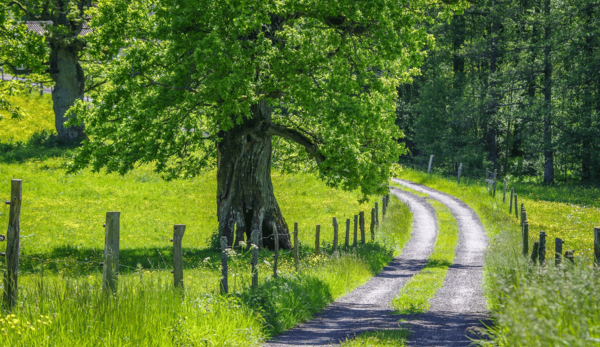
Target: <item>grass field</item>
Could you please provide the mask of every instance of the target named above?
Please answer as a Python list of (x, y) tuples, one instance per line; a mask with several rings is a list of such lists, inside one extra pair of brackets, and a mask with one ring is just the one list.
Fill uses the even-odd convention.
[[(532, 238), (542, 230), (548, 232), (547, 265), (541, 268), (530, 264), (527, 258), (521, 255), (521, 228), (514, 215), (508, 215), (508, 205), (502, 203), (502, 191), (494, 199), (488, 195), (485, 187), (477, 185), (457, 185), (456, 181), (405, 169), (401, 177), (453, 195), (464, 201), (478, 213), (490, 238), (485, 268), (486, 295), (496, 323), (488, 330), (492, 340), (483, 344), (493, 346), (600, 346), (600, 298), (597, 293), (600, 282), (597, 270), (591, 267), (591, 244), (594, 224), (600, 224), (600, 214), (597, 208), (572, 204), (539, 200), (527, 194), (519, 195), (519, 201), (524, 203), (527, 209)], [(554, 237), (563, 236), (566, 243), (565, 249), (576, 249), (576, 266), (554, 267)], [(570, 198), (557, 196), (556, 200), (565, 201)], [(576, 190), (569, 193), (576, 194)]]
[[(0, 196), (9, 197), (11, 178), (23, 178), (22, 238), (18, 306), (13, 314), (0, 316), (0, 346), (257, 346), (265, 339), (308, 319), (330, 302), (363, 283), (383, 268), (402, 248), (410, 236), (411, 215), (408, 209), (395, 198), (391, 199), (388, 214), (378, 230), (375, 240), (350, 251), (332, 254), (330, 245), (333, 238), (332, 216), (343, 222), (361, 210), (369, 211), (374, 199), (360, 206), (358, 193), (335, 190), (327, 187), (312, 174), (273, 174), (274, 190), (284, 216), (290, 226), (299, 221), (301, 266), (300, 273), (294, 269), (290, 253), (281, 254), (278, 279), (272, 277), (272, 252), (261, 250), (259, 265), (259, 289), (250, 289), (249, 251), (240, 249), (230, 253), (229, 264), (230, 295), (219, 295), (220, 253), (209, 248), (209, 240), (217, 228), (215, 171), (209, 171), (194, 179), (166, 182), (145, 165), (123, 176), (85, 171), (68, 176), (64, 170), (73, 148), (47, 143), (48, 136), (14, 137), (15, 130), (8, 130), (0, 142)], [(119, 290), (115, 298), (107, 298), (101, 290), (101, 278), (105, 212), (121, 210), (120, 264)], [(170, 240), (174, 224), (187, 224), (186, 232), (183, 240), (185, 295), (172, 289), (172, 257)], [(36, 113), (36, 106), (48, 110), (49, 104), (22, 100), (25, 111), (35, 116), (9, 126), (26, 128), (39, 117), (48, 119), (52, 113)], [(315, 224), (321, 224), (322, 255), (313, 254)], [(8, 207), (0, 207), (0, 225), (7, 225)]]

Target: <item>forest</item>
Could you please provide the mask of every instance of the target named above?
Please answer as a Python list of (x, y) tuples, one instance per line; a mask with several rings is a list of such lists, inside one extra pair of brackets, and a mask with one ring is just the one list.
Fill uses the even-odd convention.
[(600, 2), (595, 0), (573, 1), (529, 0), (515, 1), (493, 0), (473, 2), (462, 14), (455, 14), (451, 20), (438, 20), (421, 23), (435, 38), (435, 44), (427, 47), (427, 57), (421, 67), (421, 75), (398, 87), (397, 125), (404, 131), (406, 143), (412, 156), (423, 156), (426, 161), (432, 153), (450, 171), (455, 171), (458, 163), (477, 168), (497, 169), (500, 175), (535, 176), (545, 183), (578, 181), (591, 182), (600, 180), (600, 156), (596, 155), (600, 147)]

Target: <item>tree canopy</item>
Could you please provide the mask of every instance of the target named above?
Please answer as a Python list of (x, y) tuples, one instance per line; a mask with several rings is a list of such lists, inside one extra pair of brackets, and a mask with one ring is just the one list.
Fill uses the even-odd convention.
[[(89, 39), (90, 49), (110, 55), (115, 59), (103, 70), (109, 82), (105, 91), (90, 104), (78, 103), (73, 123), (85, 123), (88, 137), (72, 164), (73, 171), (90, 165), (95, 169), (125, 173), (139, 163), (152, 163), (167, 177), (190, 177), (215, 164), (216, 146), (226, 133), (236, 126), (252, 120), (258, 109), (269, 109), (267, 120), (259, 125), (268, 135), (280, 137), (287, 142), (286, 148), (296, 153), (300, 158), (315, 160), (322, 178), (331, 185), (351, 189), (360, 188), (365, 195), (387, 191), (387, 182), (392, 164), (405, 150), (398, 140), (403, 135), (394, 124), (398, 84), (409, 82), (426, 55), (424, 47), (433, 45), (433, 36), (415, 25), (441, 13), (424, 10), (440, 7), (437, 1), (378, 0), (374, 1), (306, 1), (140, 0), (134, 1), (106, 0), (91, 11), (94, 32)], [(442, 15), (448, 16), (462, 4), (443, 7)]]

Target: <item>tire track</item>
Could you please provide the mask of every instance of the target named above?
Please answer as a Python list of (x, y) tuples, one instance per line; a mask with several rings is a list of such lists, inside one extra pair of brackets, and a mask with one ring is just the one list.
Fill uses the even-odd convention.
[(437, 234), (437, 227), (435, 211), (424, 199), (398, 189), (392, 189), (392, 194), (408, 205), (413, 215), (411, 239), (407, 243), (400, 256), (396, 258), (377, 275), (371, 278), (367, 283), (331, 304), (312, 320), (302, 324), (274, 338), (264, 345), (269, 347), (290, 346), (317, 346), (338, 344), (348, 338), (366, 331), (385, 329), (398, 329), (399, 325), (398, 321), (400, 317), (392, 314), (393, 310), (391, 303), (406, 282), (426, 265), (427, 259), (433, 250)]
[(488, 240), (483, 227), (477, 215), (468, 205), (456, 198), (438, 191), (409, 181), (394, 178), (393, 181), (414, 190), (428, 194), (432, 198), (442, 203), (449, 209), (456, 219), (459, 227), (459, 240), (453, 265), (449, 268), (443, 285), (430, 302), (431, 306), (429, 311), (421, 315), (416, 316), (410, 323), (411, 336), (408, 345), (417, 347), (426, 346), (468, 346), (471, 341), (467, 335), (470, 330), (476, 327), (483, 327), (481, 321), (488, 319), (488, 313), (482, 287), (482, 269), (484, 262), (484, 252), (487, 246)]

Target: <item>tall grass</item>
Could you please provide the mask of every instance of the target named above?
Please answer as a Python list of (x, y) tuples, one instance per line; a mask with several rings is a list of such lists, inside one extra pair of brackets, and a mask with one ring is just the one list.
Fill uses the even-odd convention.
[(389, 212), (378, 231), (376, 239), (390, 242), (386, 248), (378, 242), (369, 242), (354, 249), (332, 253), (328, 247), (320, 255), (316, 255), (307, 247), (301, 247), (301, 269), (296, 273), (291, 254), (282, 253), (278, 279), (272, 276), (271, 252), (261, 250), (259, 266), (259, 289), (251, 290), (249, 255), (247, 251), (231, 251), (229, 265), (230, 296), (218, 295), (220, 272), (217, 256), (209, 257), (194, 267), (186, 269), (184, 294), (172, 288), (172, 275), (163, 269), (145, 269), (141, 266), (120, 276), (116, 298), (109, 298), (102, 292), (100, 266), (83, 273), (75, 273), (66, 269), (42, 273), (39, 269), (20, 279), (20, 297), (18, 307), (13, 316), (3, 316), (6, 334), (0, 334), (0, 345), (25, 346), (257, 346), (265, 339), (308, 319), (332, 301), (367, 281), (369, 277), (379, 272), (391, 260), (399, 242), (406, 242), (410, 231), (405, 220), (410, 214), (408, 208), (395, 199), (391, 199)]
[[(584, 239), (577, 239), (577, 235), (592, 232), (582, 222), (569, 217), (574, 210), (583, 209), (594, 217), (597, 212), (595, 208), (524, 198), (519, 200), (525, 203), (530, 221), (534, 227), (530, 227), (530, 233), (533, 237), (541, 230), (550, 231), (547, 244), (547, 264), (542, 268), (530, 264), (527, 258), (521, 255), (521, 229), (514, 215), (508, 215), (508, 204), (503, 204), (499, 193), (495, 199), (488, 195), (484, 186), (464, 185), (433, 175), (427, 175), (404, 169), (401, 177), (446, 192), (463, 200), (478, 213), (490, 238), (489, 248), (486, 253), (485, 276), (486, 295), (495, 323), (489, 330), (491, 340), (481, 344), (492, 346), (593, 346), (600, 345), (600, 310), (600, 298), (597, 294), (599, 286), (597, 269), (592, 268), (590, 254), (584, 250), (590, 247)], [(576, 265), (554, 266), (554, 230), (565, 230), (570, 231), (562, 235), (569, 246), (577, 250)]]

